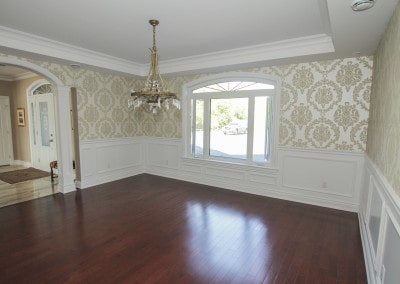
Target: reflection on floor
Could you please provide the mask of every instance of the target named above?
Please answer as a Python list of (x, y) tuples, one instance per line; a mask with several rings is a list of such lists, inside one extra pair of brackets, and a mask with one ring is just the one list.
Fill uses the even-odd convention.
[[(52, 184), (50, 176), (44, 178), (13, 184), (9, 184), (4, 182), (0, 180), (0, 207), (2, 207), (13, 204), (34, 199), (39, 198), (45, 196), (51, 195), (58, 192), (57, 178)], [(0, 172), (5, 172), (23, 169), (26, 167), (20, 166), (0, 166)]]

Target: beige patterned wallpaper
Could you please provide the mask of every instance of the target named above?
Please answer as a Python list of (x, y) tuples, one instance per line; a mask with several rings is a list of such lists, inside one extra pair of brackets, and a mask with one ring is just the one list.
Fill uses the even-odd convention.
[(129, 97), (129, 92), (132, 87), (140, 81), (127, 76), (122, 76), (109, 73), (95, 71), (82, 68), (78, 69), (74, 69), (69, 66), (62, 65), (45, 62), (34, 62), (50, 71), (62, 80), (66, 85), (77, 88), (78, 102), (78, 111), (79, 133), (81, 140), (91, 140), (109, 138), (114, 138), (138, 136), (142, 135), (141, 129), (138, 121), (133, 118), (134, 114), (127, 108), (127, 101)]
[(380, 170), (392, 186), (396, 193), (400, 196), (400, 94), (400, 25), (400, 4), (398, 4), (385, 33), (381, 40), (375, 56), (374, 73), (374, 81), (372, 86), (371, 107), (367, 147), (367, 154)]
[[(92, 140), (97, 139), (142, 136), (142, 131), (141, 126), (132, 111), (128, 110), (127, 103), (130, 89), (140, 82), (140, 80), (135, 80), (131, 77), (117, 75), (110, 73), (94, 71), (83, 68), (78, 69), (74, 69), (69, 66), (41, 61), (32, 60), (25, 58), (18, 57), (18, 59), (31, 62), (47, 69), (59, 78), (65, 85), (77, 88), (78, 100), (78, 110), (79, 132), (81, 140)], [(10, 55), (0, 53), (1, 56), (12, 56)]]
[[(282, 80), (280, 136), (280, 145), (295, 147), (355, 151), (364, 151), (366, 146), (367, 128), (372, 67), (372, 58), (366, 57), (361, 57), (278, 66), (266, 67), (242, 71), (251, 72), (259, 72), (279, 76)], [(132, 86), (139, 87), (141, 82), (130, 77), (126, 77), (84, 69), (72, 69), (71, 67), (47, 62), (25, 59), (46, 68), (58, 77), (67, 85), (76, 87), (78, 94), (78, 109), (80, 140), (87, 140), (139, 136), (173, 137), (178, 138), (182, 136), (181, 115), (180, 110), (174, 110), (154, 116), (149, 109), (143, 107), (136, 111), (128, 110), (126, 102), (129, 96), (129, 91)], [(177, 93), (181, 97), (182, 85), (195, 79), (209, 75), (209, 73), (193, 76), (183, 76), (165, 79), (171, 90)]]
[[(360, 57), (316, 62), (259, 68), (243, 71), (264, 73), (279, 76), (282, 80), (281, 105), (280, 140), (280, 145), (293, 147), (312, 148), (351, 151), (365, 151), (366, 145), (370, 94), (372, 75), (372, 57)], [(170, 113), (155, 117), (147, 111), (140, 115), (143, 122), (143, 131), (146, 136), (181, 137), (181, 121), (179, 112)], [(171, 90), (181, 95), (183, 84), (204, 76), (208, 74), (193, 76), (185, 76), (174, 78), (167, 78), (167, 82)], [(161, 121), (161, 125), (156, 124)]]

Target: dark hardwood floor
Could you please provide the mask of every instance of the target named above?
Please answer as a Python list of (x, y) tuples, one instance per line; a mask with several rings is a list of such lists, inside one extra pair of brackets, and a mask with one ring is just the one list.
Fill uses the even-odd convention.
[(0, 283), (321, 283), (367, 283), (360, 239), (357, 214), (241, 193), (144, 174), (64, 195), (59, 194), (0, 208)]

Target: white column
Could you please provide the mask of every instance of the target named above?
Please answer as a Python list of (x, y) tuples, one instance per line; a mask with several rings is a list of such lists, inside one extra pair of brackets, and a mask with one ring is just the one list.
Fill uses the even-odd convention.
[(63, 193), (71, 192), (76, 190), (74, 179), (73, 167), (72, 163), (71, 130), (70, 107), (69, 98), (70, 88), (67, 86), (63, 86), (57, 85), (56, 106), (56, 110), (58, 114), (57, 127), (56, 135), (58, 148), (57, 149), (58, 171), (59, 175), (58, 180), (58, 190)]

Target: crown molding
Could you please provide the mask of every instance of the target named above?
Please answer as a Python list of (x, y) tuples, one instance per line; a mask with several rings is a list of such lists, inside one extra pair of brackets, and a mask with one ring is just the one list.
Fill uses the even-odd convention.
[[(332, 38), (325, 34), (321, 34), (311, 36), (292, 39), (265, 44), (257, 45), (188, 57), (162, 61), (159, 62), (160, 70), (162, 74), (166, 74), (179, 73), (193, 71), (205, 71), (223, 67), (244, 65), (248, 65), (273, 60), (320, 54), (333, 53), (334, 49)], [(149, 68), (149, 64), (141, 64), (75, 46), (30, 34), (2, 26), (0, 26), (0, 45), (9, 48), (65, 60), (125, 73), (137, 76), (146, 76), (147, 72)]]
[(332, 38), (325, 34), (320, 34), (311, 36), (304, 37), (258, 45), (249, 46), (241, 48), (222, 51), (221, 52), (209, 53), (196, 56), (180, 58), (181, 59), (168, 60), (159, 62), (160, 68), (163, 74), (176, 73), (192, 70), (204, 70), (216, 68), (223, 66), (244, 65), (259, 62), (266, 62), (272, 60), (320, 54), (335, 52)]
[(83, 48), (42, 37), (1, 26), (0, 27), (0, 45), (5, 47), (57, 58), (73, 62), (78, 62), (84, 64), (112, 70), (139, 76), (143, 76), (147, 73), (143, 71), (146, 65), (133, 62)]

